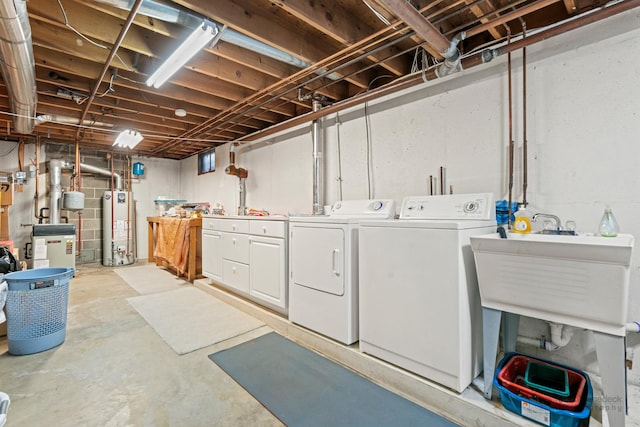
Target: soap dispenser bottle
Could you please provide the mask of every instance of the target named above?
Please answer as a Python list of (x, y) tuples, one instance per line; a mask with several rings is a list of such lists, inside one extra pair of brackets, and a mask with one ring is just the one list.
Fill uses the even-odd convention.
[(531, 232), (531, 218), (529, 213), (523, 204), (514, 215), (514, 220), (512, 232), (516, 233), (525, 234)]
[(619, 231), (619, 227), (610, 207), (606, 206), (605, 210), (599, 225), (599, 232), (601, 236), (608, 237), (616, 237)]

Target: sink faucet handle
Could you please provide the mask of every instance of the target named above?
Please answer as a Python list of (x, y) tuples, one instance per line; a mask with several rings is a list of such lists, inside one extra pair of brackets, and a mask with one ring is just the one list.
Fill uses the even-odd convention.
[(539, 217), (547, 218), (551, 219), (555, 221), (555, 229), (558, 230), (562, 230), (562, 223), (559, 217), (555, 215), (551, 214), (541, 213), (535, 213), (531, 218), (531, 219), (534, 223)]

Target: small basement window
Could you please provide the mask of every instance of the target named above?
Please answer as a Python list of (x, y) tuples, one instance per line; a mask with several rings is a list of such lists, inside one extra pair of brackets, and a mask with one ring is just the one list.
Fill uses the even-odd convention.
[(215, 150), (211, 150), (206, 152), (200, 153), (198, 155), (198, 175), (204, 174), (215, 171)]

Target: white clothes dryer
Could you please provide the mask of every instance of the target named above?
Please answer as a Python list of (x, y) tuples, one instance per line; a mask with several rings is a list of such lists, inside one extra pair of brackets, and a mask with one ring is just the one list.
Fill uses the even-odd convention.
[(360, 245), (359, 264), (360, 350), (380, 358), (459, 392), (465, 389), (480, 372), (482, 365), (482, 317), (480, 300), (469, 236), (496, 232), (495, 209), (492, 194), (476, 194), (408, 197), (404, 199), (399, 220), (362, 221), (360, 225)]
[(338, 202), (333, 205), (329, 215), (323, 216), (290, 216), (289, 221), (290, 232), (289, 249), (289, 319), (293, 322), (336, 340), (345, 344), (351, 344), (358, 341), (358, 228), (361, 220), (376, 218), (393, 218), (395, 214), (395, 202), (391, 200), (351, 200)]

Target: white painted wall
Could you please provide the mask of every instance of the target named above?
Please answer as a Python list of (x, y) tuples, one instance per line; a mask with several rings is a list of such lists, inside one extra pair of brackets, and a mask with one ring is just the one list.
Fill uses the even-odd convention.
[[(606, 203), (611, 205), (623, 231), (640, 237), (640, 222), (635, 218), (640, 210), (640, 196), (635, 191), (640, 180), (638, 169), (640, 153), (640, 15), (632, 11), (528, 48), (527, 91), (529, 166), (527, 198), (533, 210), (549, 212), (576, 221), (580, 231), (595, 231)], [(489, 64), (370, 103), (366, 108), (370, 126), (368, 133), (363, 106), (324, 119), (326, 174), (326, 200), (333, 203), (339, 199), (339, 176), (342, 180), (343, 199), (394, 198), (399, 204), (404, 196), (427, 194), (429, 175), (437, 176), (439, 166), (446, 167), (447, 181), (456, 193), (492, 191), (499, 199), (507, 195), (507, 163), (508, 123), (506, 57), (500, 57)], [(236, 164), (249, 170), (247, 202), (249, 206), (274, 212), (312, 212), (312, 170), (310, 125), (305, 125), (263, 142), (237, 154)], [(182, 161), (181, 193), (190, 200), (221, 201), (229, 213), (237, 206), (237, 179), (223, 174), (228, 161), (228, 145), (217, 149), (217, 172), (198, 177), (195, 157)], [(522, 171), (522, 81), (521, 52), (514, 53), (514, 135), (516, 143), (516, 174), (514, 198), (521, 199)], [(590, 337), (579, 333), (569, 346), (553, 356), (589, 369), (594, 359)], [(640, 319), (639, 286), (640, 250), (634, 253), (631, 286), (629, 319)], [(521, 332), (535, 335), (548, 332), (544, 323), (524, 320)], [(367, 170), (367, 144), (370, 149), (370, 181)]]
[(181, 163), (174, 160), (164, 159), (132, 157), (132, 164), (136, 162), (140, 162), (144, 164), (144, 175), (138, 178), (132, 179), (132, 189), (136, 203), (136, 216), (137, 228), (136, 232), (137, 254), (138, 259), (148, 259), (148, 230), (146, 218), (156, 214), (154, 200), (158, 199), (158, 196), (164, 196), (170, 199), (186, 199), (181, 193), (180, 183), (181, 179)]
[[(30, 240), (30, 235), (32, 228), (22, 224), (32, 224), (35, 219), (34, 209), (35, 179), (29, 179), (27, 184), (23, 185), (23, 192), (14, 191), (13, 205), (9, 209), (9, 215), (10, 235), (15, 244), (13, 246), (20, 249), (20, 258), (24, 260), (24, 244)], [(18, 169), (18, 143), (11, 141), (0, 141), (0, 171), (15, 173)], [(24, 157), (24, 169), (26, 170), (33, 159), (35, 165), (35, 144), (25, 144)], [(40, 192), (46, 192), (46, 182), (45, 175), (41, 175), (40, 180)], [(42, 146), (41, 153), (42, 158), (44, 149)], [(41, 203), (40, 207), (47, 206)]]

